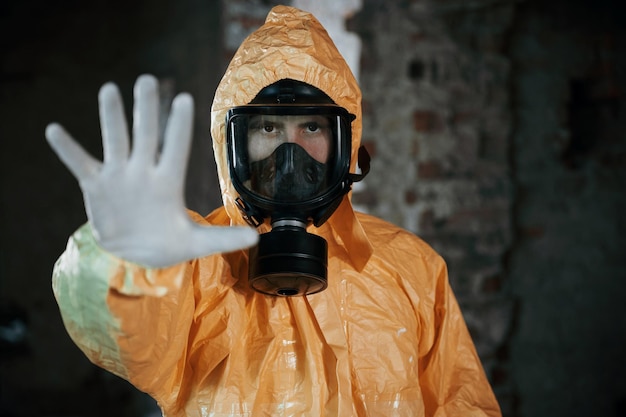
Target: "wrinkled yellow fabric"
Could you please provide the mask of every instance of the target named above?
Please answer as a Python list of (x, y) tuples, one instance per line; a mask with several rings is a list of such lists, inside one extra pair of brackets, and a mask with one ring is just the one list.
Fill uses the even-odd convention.
[[(375, 416), (500, 416), (500, 412), (449, 284), (444, 261), (421, 239), (379, 219), (353, 211), (348, 195), (326, 224), (308, 230), (325, 238), (329, 246), (328, 289), (308, 297), (276, 298), (253, 292), (247, 284), (247, 251), (211, 256), (162, 269), (146, 269), (115, 257), (98, 247), (87, 224), (71, 236), (68, 247), (55, 266), (52, 285), (67, 329), (73, 340), (93, 362), (126, 379), (156, 399), (167, 417), (336, 416), (370, 417)], [(285, 77), (307, 82), (325, 91), (335, 102), (357, 116), (353, 129), (353, 169), (361, 132), (360, 92), (358, 85), (321, 25), (309, 14), (281, 5), (272, 10), (264, 26), (249, 37), (237, 52), (217, 90), (212, 111), (212, 133), (224, 206), (205, 218), (190, 212), (198, 223), (225, 225), (244, 222), (233, 204), (236, 194), (228, 177), (224, 133), (225, 113), (229, 107), (248, 103), (261, 88)]]

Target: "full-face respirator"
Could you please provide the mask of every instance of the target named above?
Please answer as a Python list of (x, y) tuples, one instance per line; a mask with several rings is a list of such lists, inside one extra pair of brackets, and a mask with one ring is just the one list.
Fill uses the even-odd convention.
[(359, 152), (359, 161), (363, 174), (350, 174), (351, 140), (351, 122), (356, 118), (345, 109), (336, 105), (324, 92), (308, 84), (286, 78), (262, 89), (250, 104), (231, 108), (227, 115), (227, 140), (229, 169), (232, 182), (239, 195), (237, 204), (247, 222), (257, 228), (268, 218), (272, 227), (271, 231), (260, 235), (259, 244), (249, 251), (249, 283), (254, 290), (273, 296), (296, 296), (314, 294), (327, 288), (327, 243), (322, 237), (306, 232), (308, 224), (319, 226), (325, 222), (339, 205), (344, 195), (350, 191), (352, 183), (363, 178), (369, 168), (369, 157), (363, 147)]

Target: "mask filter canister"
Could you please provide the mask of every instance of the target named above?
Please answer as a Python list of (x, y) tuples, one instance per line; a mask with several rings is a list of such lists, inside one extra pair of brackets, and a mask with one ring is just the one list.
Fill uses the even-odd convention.
[(249, 277), (249, 284), (255, 290), (265, 294), (284, 297), (310, 295), (324, 290), (327, 286), (327, 242), (322, 237), (308, 233), (305, 228), (305, 224), (298, 220), (287, 220), (283, 219), (273, 223), (272, 232), (261, 234), (259, 244), (250, 250)]

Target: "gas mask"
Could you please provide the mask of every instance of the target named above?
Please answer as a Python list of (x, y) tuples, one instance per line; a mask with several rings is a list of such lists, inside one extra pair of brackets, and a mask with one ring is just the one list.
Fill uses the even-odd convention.
[(314, 294), (327, 288), (327, 243), (322, 237), (308, 233), (306, 229), (309, 224), (319, 226), (325, 222), (339, 205), (344, 195), (349, 192), (352, 183), (364, 177), (369, 166), (369, 157), (362, 147), (359, 153), (360, 164), (364, 174), (349, 174), (351, 151), (351, 122), (356, 118), (345, 109), (338, 106), (322, 91), (305, 83), (284, 79), (264, 88), (249, 105), (231, 108), (227, 115), (227, 144), (229, 169), (232, 182), (239, 195), (237, 204), (247, 222), (256, 227), (269, 218), (272, 230), (260, 235), (259, 244), (250, 250), (249, 281), (252, 288), (264, 294), (279, 296), (293, 296)]

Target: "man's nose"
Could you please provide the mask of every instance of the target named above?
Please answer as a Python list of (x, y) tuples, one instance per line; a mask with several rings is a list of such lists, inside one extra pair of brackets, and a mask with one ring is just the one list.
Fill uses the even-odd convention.
[(301, 133), (299, 128), (294, 126), (295, 127), (288, 127), (287, 130), (287, 141), (290, 143), (301, 143)]

